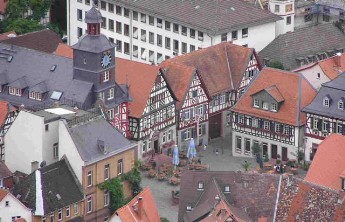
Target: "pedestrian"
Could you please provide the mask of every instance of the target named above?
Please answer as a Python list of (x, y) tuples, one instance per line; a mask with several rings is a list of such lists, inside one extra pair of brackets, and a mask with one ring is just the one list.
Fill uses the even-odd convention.
[(199, 163), (197, 164), (201, 164), (201, 159), (199, 158), (197, 162)]
[(205, 143), (203, 148), (204, 150), (205, 151), (206, 151), (207, 145)]
[(274, 171), (276, 174), (277, 170), (277, 166), (278, 165), (274, 164)]
[(215, 153), (216, 151), (216, 155), (218, 155), (218, 149), (217, 147)]
[(278, 164), (276, 169), (278, 170), (276, 170), (278, 174), (279, 172), (280, 174), (280, 164), (279, 166)]

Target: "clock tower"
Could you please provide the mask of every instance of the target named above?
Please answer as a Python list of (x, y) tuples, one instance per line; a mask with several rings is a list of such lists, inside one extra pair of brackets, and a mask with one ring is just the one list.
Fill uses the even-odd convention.
[(93, 84), (93, 103), (98, 99), (104, 100), (103, 101), (106, 106), (115, 103), (115, 91), (120, 88), (115, 82), (115, 45), (108, 40), (107, 37), (100, 32), (101, 29), (102, 15), (94, 6), (86, 13), (85, 20), (87, 24), (87, 33), (80, 37), (77, 43), (72, 46), (73, 50), (73, 64), (74, 70), (73, 75), (73, 79), (89, 82)]

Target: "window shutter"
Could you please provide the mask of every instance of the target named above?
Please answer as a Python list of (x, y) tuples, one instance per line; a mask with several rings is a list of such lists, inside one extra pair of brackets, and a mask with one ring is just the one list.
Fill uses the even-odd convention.
[(310, 129), (314, 129), (314, 118), (312, 117), (310, 118), (311, 124), (310, 125)]
[(270, 131), (275, 131), (275, 123), (274, 122), (270, 122)]
[(317, 126), (318, 130), (321, 131), (322, 129), (322, 120), (318, 119)]
[(100, 83), (104, 82), (103, 81), (103, 73), (100, 73)]

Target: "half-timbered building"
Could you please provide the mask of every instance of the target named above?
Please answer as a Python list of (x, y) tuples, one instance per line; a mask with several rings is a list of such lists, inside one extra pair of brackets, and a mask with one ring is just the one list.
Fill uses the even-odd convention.
[(191, 138), (196, 138), (196, 145), (199, 145), (207, 143), (209, 136), (208, 124), (209, 114), (209, 106), (210, 96), (205, 84), (200, 74), (195, 68), (167, 60), (161, 65), (163, 73), (166, 77), (168, 85), (170, 86), (176, 98), (176, 117), (177, 143), (180, 145), (181, 149), (186, 149)]
[(170, 62), (181, 64), (196, 69), (204, 81), (211, 98), (209, 105), (209, 134), (210, 138), (224, 136), (225, 132), (225, 127), (229, 125), (230, 113), (227, 109), (231, 107), (237, 100), (239, 96), (244, 92), (245, 88), (249, 83), (253, 77), (261, 68), (256, 58), (256, 54), (254, 49), (244, 47), (233, 44), (229, 42), (225, 42), (207, 48), (198, 50), (187, 54), (170, 59)]
[(116, 61), (116, 74), (118, 83), (128, 84), (129, 92), (132, 101), (129, 104), (129, 130), (131, 139), (138, 141), (138, 159), (154, 153), (160, 153), (171, 154), (172, 148), (176, 140), (175, 102), (175, 98), (168, 85), (165, 77), (159, 67), (123, 59), (118, 58)]
[(345, 95), (345, 72), (333, 80), (322, 85), (318, 93), (312, 102), (302, 110), (307, 114), (307, 122), (305, 134), (305, 148), (306, 160), (312, 160), (313, 157), (317, 150), (318, 146), (326, 137), (332, 133), (345, 134), (345, 115), (344, 111)]
[(4, 101), (0, 101), (0, 146), (0, 161), (4, 161), (5, 159), (5, 151), (4, 140), (4, 136), (15, 119), (19, 112), (19, 111), (9, 104), (8, 102)]
[(300, 74), (269, 68), (264, 68), (257, 76), (249, 86), (246, 92), (232, 108), (233, 133), (232, 138), (232, 152), (234, 156), (253, 156), (252, 146), (256, 143), (261, 149), (263, 156), (268, 158), (279, 159), (286, 161), (289, 159), (297, 159), (298, 152), (303, 150), (303, 142), (304, 126), (306, 122), (306, 116), (301, 111), (305, 106), (309, 104), (316, 94), (315, 90), (309, 82)]

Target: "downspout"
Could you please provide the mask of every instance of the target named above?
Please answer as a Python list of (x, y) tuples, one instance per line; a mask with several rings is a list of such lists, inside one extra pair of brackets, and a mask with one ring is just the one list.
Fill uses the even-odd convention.
[(278, 188), (276, 202), (275, 201), (275, 206), (273, 218), (273, 222), (277, 221), (276, 220), (276, 216), (277, 212), (278, 204), (280, 193), (280, 189), (281, 185), (282, 175), (280, 175), (279, 178)]
[[(133, 19), (132, 21), (133, 15), (133, 10), (131, 10), (130, 16), (129, 20), (130, 18), (129, 30), (130, 46), (130, 50), (129, 48), (130, 54), (130, 60), (134, 59), (133, 58), (133, 41), (132, 37), (133, 31)], [(138, 50), (138, 55), (139, 53), (139, 48)]]

